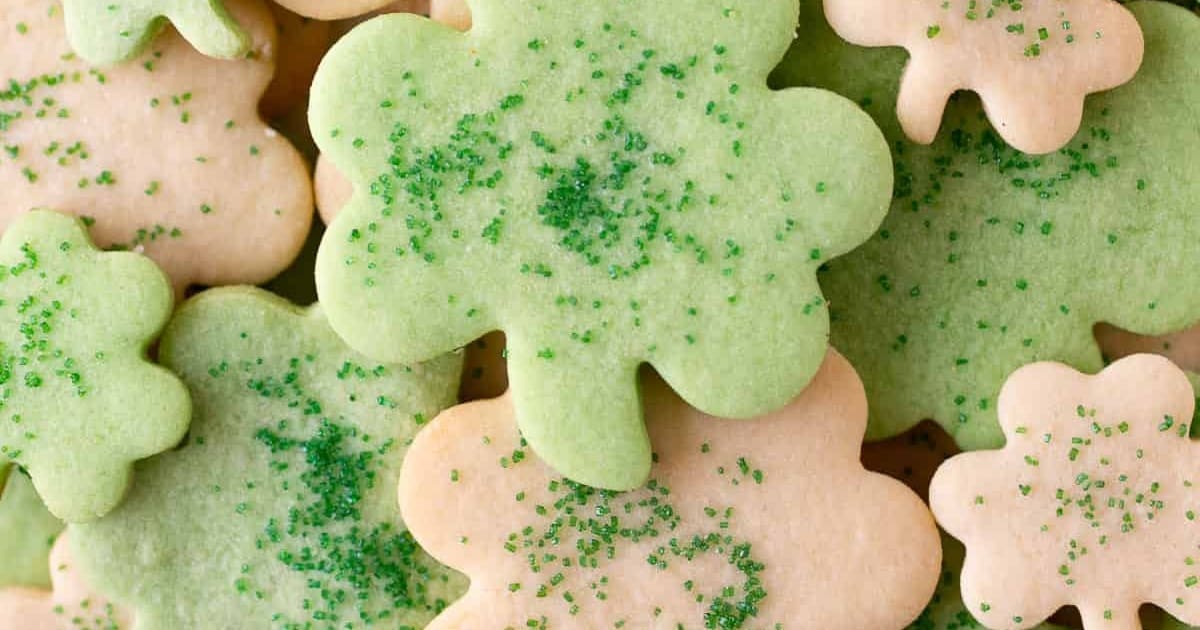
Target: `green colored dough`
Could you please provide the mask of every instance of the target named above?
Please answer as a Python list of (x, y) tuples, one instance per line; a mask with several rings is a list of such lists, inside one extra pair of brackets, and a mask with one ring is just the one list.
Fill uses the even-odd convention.
[(165, 276), (151, 261), (137, 254), (100, 252), (92, 244), (83, 225), (75, 219), (46, 211), (34, 211), (22, 216), (6, 231), (0, 244), (0, 474), (14, 462), (26, 470), (49, 510), (64, 521), (85, 522), (99, 518), (115, 507), (129, 486), (133, 462), (173, 447), (185, 433), (191, 412), (186, 390), (177, 378), (147, 360), (146, 349), (169, 319), (173, 293)]
[[(916, 620), (906, 630), (984, 630), (985, 628), (966, 608), (961, 598), (959, 579), (965, 557), (965, 549), (961, 543), (944, 533), (941, 538), (943, 555), (942, 568), (942, 575), (931, 602)], [(1041, 623), (1032, 630), (1068, 630), (1067, 628), (1051, 623)]]
[(356, 195), (327, 231), (317, 259), (317, 285), (332, 325), (351, 346), (387, 361), (412, 362), (458, 348), (494, 329), (506, 332), (512, 393), (522, 433), (545, 461), (575, 481), (604, 488), (631, 489), (645, 482), (651, 459), (636, 383), (638, 365), (650, 363), (690, 404), (719, 417), (752, 417), (781, 407), (805, 388), (827, 351), (828, 315), (814, 272), (821, 264), (863, 242), (883, 219), (892, 175), (883, 138), (867, 116), (837, 95), (809, 88), (772, 93), (764, 80), (792, 40), (797, 0), (543, 2), (539, 0), (479, 0), (471, 3), (475, 27), (465, 34), (412, 15), (383, 16), (360, 26), (331, 49), (315, 79), (310, 118), (317, 143), (354, 185)]
[(0, 556), (0, 589), (11, 587), (22, 587), (48, 589), (51, 585), (48, 560), (51, 546), (65, 525), (46, 510), (27, 476), (22, 472), (9, 468), (7, 481), (0, 480)]
[(234, 58), (246, 52), (250, 43), (249, 38), (223, 6), (223, 0), (63, 0), (69, 39), (74, 49), (85, 59), (94, 64), (107, 65), (128, 60), (138, 55), (152, 42), (168, 21), (200, 52), (213, 57)]
[(397, 502), (397, 478), (409, 441), (423, 423), (454, 402), (461, 359), (449, 355), (415, 368), (374, 363), (348, 349), (330, 329), (318, 306), (302, 310), (262, 290), (238, 288), (205, 291), (179, 309), (160, 346), (160, 360), (183, 378), (192, 392), (196, 413), (186, 445), (139, 465), (139, 482), (121, 507), (99, 522), (70, 529), (72, 549), (82, 575), (123, 610), (131, 610), (141, 629), (422, 627), (466, 589), (465, 579), (429, 558), (404, 530)]
[(1131, 84), (1088, 98), (1081, 132), (1064, 150), (1044, 157), (1027, 157), (1006, 146), (986, 122), (977, 98), (962, 94), (948, 108), (943, 131), (933, 146), (916, 146), (904, 140), (894, 115), (897, 80), (906, 55), (897, 49), (861, 49), (841, 42), (824, 21), (819, 2), (807, 1), (798, 42), (775, 78), (784, 85), (815, 85), (836, 91), (865, 105), (891, 141), (897, 177), (892, 210), (878, 234), (851, 255), (831, 263), (820, 279), (832, 305), (832, 342), (859, 370), (867, 389), (872, 417), (867, 437), (882, 440), (929, 418), (939, 421), (964, 449), (998, 448), (1004, 441), (997, 421), (996, 396), (1009, 373), (1034, 361), (1061, 361), (1086, 372), (1098, 372), (1103, 362), (1092, 331), (1098, 321), (1140, 333), (1158, 334), (1181, 329), (1200, 318), (1200, 292), (1189, 290), (1200, 258), (1200, 181), (1193, 172), (1200, 156), (1200, 59), (1193, 52), (1200, 39), (1200, 19), (1168, 3), (1131, 3), (1146, 36), (1145, 62)]

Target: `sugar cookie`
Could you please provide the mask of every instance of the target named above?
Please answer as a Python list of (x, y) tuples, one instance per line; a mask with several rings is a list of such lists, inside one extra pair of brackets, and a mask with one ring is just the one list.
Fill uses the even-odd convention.
[(916, 617), (937, 582), (940, 555), (936, 530), (923, 503), (898, 481), (865, 471), (857, 460), (866, 418), (865, 397), (849, 363), (832, 351), (810, 387), (785, 409), (750, 423), (712, 418), (689, 407), (656, 378), (643, 381), (648, 425), (657, 456), (648, 486), (628, 494), (600, 491), (564, 480), (527, 448), (518, 431), (511, 397), (460, 406), (445, 412), (415, 439), (401, 473), (400, 506), (415, 538), (440, 560), (470, 575), (471, 590), (432, 624), (431, 629), (500, 627), (595, 628), (758, 628), (783, 627), (835, 629), (899, 628)]
[[(474, 27), (466, 34), (412, 15), (387, 15), (366, 22), (337, 43), (323, 62), (314, 84), (310, 116), (316, 143), (354, 185), (355, 195), (327, 231), (318, 256), (317, 285), (332, 325), (352, 346), (388, 360), (411, 361), (438, 355), (498, 328), (507, 333), (510, 382), (522, 432), (542, 458), (578, 482), (617, 490), (644, 483), (651, 461), (636, 388), (637, 365), (649, 361), (691, 403), (715, 415), (749, 418), (783, 406), (808, 383), (824, 358), (828, 321), (815, 270), (864, 240), (880, 222), (891, 185), (886, 146), (871, 120), (842, 98), (819, 90), (768, 91), (764, 77), (791, 41), (795, 0), (713, 2), (689, 0), (628, 11), (619, 0), (564, 4), (487, 0), (474, 4)], [(666, 29), (682, 14), (691, 16), (696, 29)]]
[(0, 98), (0, 190), (7, 192), (0, 228), (5, 229), (28, 208), (48, 207), (86, 218), (100, 246), (143, 251), (167, 271), (179, 295), (188, 286), (265, 282), (286, 268), (300, 249), (312, 218), (311, 184), (303, 160), (285, 139), (259, 121), (257, 103), (272, 76), (275, 39), (270, 13), (259, 1), (237, 0), (225, 3), (253, 39), (253, 58), (225, 62), (204, 57), (172, 31), (159, 36), (140, 59), (102, 70), (89, 67), (69, 54), (60, 10), (42, 0), (13, 0), (0, 6), (0, 32), (17, 34), (0, 38), (0, 79), (11, 86)]
[(1196, 398), (1187, 376), (1167, 359), (1154, 355), (1135, 355), (1112, 364), (1097, 376), (1087, 376), (1059, 363), (1037, 363), (1018, 370), (1006, 383), (999, 399), (999, 418), (1009, 442), (1002, 450), (960, 454), (939, 468), (931, 488), (931, 504), (940, 524), (968, 548), (962, 576), (962, 593), (970, 611), (991, 628), (1030, 628), (1062, 605), (1078, 606), (1086, 629), (1141, 628), (1137, 615), (1141, 603), (1152, 603), (1187, 622), (1200, 623), (1200, 596), (1195, 596), (1195, 510), (1200, 508), (1200, 493), (1191, 480), (1199, 476), (1197, 445), (1188, 437)]
[(140, 465), (140, 481), (120, 508), (98, 523), (68, 529), (78, 570), (97, 590), (149, 628), (210, 628), (411, 626), (420, 628), (465, 589), (464, 579), (431, 560), (416, 546), (400, 521), (395, 495), (399, 468), (411, 436), (453, 400), (462, 360), (451, 355), (412, 368), (371, 362), (346, 348), (329, 327), (317, 306), (302, 310), (258, 289), (232, 288), (205, 291), (180, 308), (160, 343), (160, 359), (190, 387), (197, 409), (187, 445)]
[(1200, 261), (1200, 217), (1193, 208), (1200, 195), (1200, 181), (1181, 165), (1200, 163), (1200, 126), (1179, 122), (1200, 119), (1200, 99), (1190, 95), (1200, 88), (1200, 58), (1188, 53), (1200, 40), (1200, 17), (1166, 3), (1138, 2), (1129, 5), (1146, 35), (1146, 63), (1133, 83), (1089, 98), (1083, 131), (1062, 153), (1034, 158), (1010, 149), (986, 123), (976, 98), (959, 97), (948, 110), (946, 130), (930, 148), (907, 143), (894, 116), (897, 73), (904, 63), (903, 51), (855, 48), (839, 40), (821, 19), (819, 6), (808, 2), (797, 46), (776, 75), (777, 83), (827, 87), (865, 104), (893, 144), (897, 177), (892, 210), (879, 233), (860, 249), (829, 264), (820, 281), (832, 305), (832, 342), (859, 370), (871, 401), (870, 439), (891, 437), (928, 418), (938, 421), (964, 449), (995, 448), (1004, 442), (996, 418), (996, 396), (1007, 375), (1025, 363), (1053, 359), (1090, 372), (1103, 367), (1092, 326), (1103, 320), (1140, 333), (1159, 334), (1183, 328), (1200, 318), (1200, 292), (1186, 290)]

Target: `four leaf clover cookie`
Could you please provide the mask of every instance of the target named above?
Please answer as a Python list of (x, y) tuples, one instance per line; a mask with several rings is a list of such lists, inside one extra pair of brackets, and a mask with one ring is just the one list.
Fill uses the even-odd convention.
[(109, 65), (128, 60), (141, 54), (160, 33), (169, 21), (200, 53), (221, 58), (232, 58), (242, 55), (249, 49), (251, 39), (224, 6), (224, 0), (62, 0), (71, 46), (85, 59), (97, 65)]
[(113, 509), (128, 489), (133, 462), (173, 447), (186, 432), (190, 415), (189, 395), (178, 379), (148, 361), (145, 352), (169, 317), (173, 298), (167, 280), (149, 259), (130, 253), (105, 253), (94, 249), (83, 226), (73, 218), (45, 211), (29, 212), (8, 229), (0, 243), (0, 419), (0, 476), (15, 463), (27, 471), (46, 506), (56, 517), (73, 522), (95, 520)]
[(259, 1), (235, 0), (226, 5), (251, 36), (253, 56), (235, 61), (214, 60), (198, 53), (174, 32), (164, 33), (135, 61), (104, 69), (91, 68), (69, 52), (60, 7), (40, 0), (13, 0), (0, 6), (0, 82), (8, 87), (0, 92), (0, 187), (8, 199), (0, 218), (0, 230), (31, 208), (46, 207), (83, 217), (101, 247), (143, 251), (164, 268), (180, 296), (189, 285), (215, 285), (265, 282), (286, 268), (299, 251), (312, 220), (312, 191), (304, 161), (292, 146), (258, 118), (257, 105), (271, 79), (276, 38), (270, 12)]
[(1200, 447), (1188, 436), (1195, 404), (1193, 388), (1185, 374), (1166, 359), (1155, 355), (1135, 355), (1113, 364), (1096, 376), (1084, 375), (1062, 364), (1040, 363), (1019, 369), (1008, 381), (1000, 397), (1000, 420), (1008, 440), (1003, 450), (969, 453), (951, 459), (939, 469), (931, 488), (931, 505), (943, 527), (966, 545), (967, 553), (961, 581), (964, 601), (973, 614), (991, 628), (1030, 628), (1064, 604), (1079, 608), (1086, 628), (1139, 628), (1138, 606), (1151, 602), (1187, 623), (1200, 624), (1200, 583), (1195, 559), (1198, 541), (1196, 513), (1200, 508), (1200, 488), (1193, 483), (1200, 475)]
[(897, 628), (916, 618), (938, 579), (940, 551), (937, 532), (924, 504), (898, 481), (865, 471), (858, 459), (866, 419), (865, 396), (850, 364), (832, 351), (811, 386), (786, 408), (752, 423), (713, 418), (691, 408), (658, 379), (644, 381), (647, 421), (657, 457), (649, 483), (637, 491), (622, 493), (593, 489), (562, 478), (529, 449), (519, 433), (510, 397), (460, 406), (444, 413), (416, 438), (401, 472), (400, 507), (415, 538), (437, 558), (469, 575), (471, 589), (429, 627), (438, 629), (494, 627), (593, 628), (754, 628), (787, 627), (832, 629)]
[(1146, 34), (1146, 63), (1133, 83), (1089, 99), (1081, 132), (1063, 151), (1038, 158), (1009, 148), (986, 121), (978, 101), (968, 96), (956, 100), (948, 111), (946, 132), (929, 148), (906, 143), (892, 113), (896, 92), (894, 75), (904, 62), (901, 51), (858, 49), (841, 42), (821, 19), (818, 5), (807, 5), (800, 42), (775, 79), (784, 84), (830, 87), (865, 104), (892, 141), (897, 177), (892, 210), (878, 234), (853, 254), (831, 262), (820, 280), (833, 306), (832, 343), (855, 365), (866, 384), (872, 415), (869, 438), (894, 436), (925, 419), (936, 419), (966, 449), (995, 448), (1004, 442), (996, 417), (996, 397), (1006, 376), (1019, 367), (1038, 360), (1057, 360), (1091, 372), (1103, 366), (1092, 328), (1101, 321), (1148, 335), (1182, 329), (1200, 317), (1200, 293), (1190, 289), (1200, 257), (1200, 216), (1195, 211), (1200, 185), (1187, 166), (1200, 160), (1200, 105), (1200, 59), (1185, 52), (1200, 42), (1200, 19), (1184, 9), (1163, 3), (1142, 2), (1129, 5)]
[(207, 290), (180, 308), (160, 343), (160, 359), (189, 385), (197, 409), (186, 445), (144, 463), (130, 496), (115, 512), (97, 523), (68, 529), (74, 559), (83, 578), (144, 628), (369, 627), (422, 627), (466, 589), (463, 578), (433, 561), (416, 544), (401, 522), (396, 496), (398, 472), (411, 436), (454, 399), (461, 360), (451, 355), (414, 368), (370, 361), (346, 347), (329, 327), (318, 306), (302, 310), (255, 288)]
[[(815, 278), (816, 268), (867, 239), (883, 216), (891, 180), (886, 146), (871, 120), (843, 98), (818, 90), (769, 91), (764, 78), (792, 40), (797, 8), (794, 0), (652, 2), (633, 11), (619, 0), (580, 3), (485, 0), (472, 4), (474, 27), (467, 34), (412, 15), (378, 17), (354, 30), (331, 49), (315, 79), (310, 116), (315, 140), (356, 190), (348, 206), (328, 228), (318, 258), (316, 282), (332, 326), (352, 347), (383, 360), (410, 362), (458, 348), (494, 329), (506, 332), (513, 405), (524, 437), (546, 462), (577, 482), (613, 489), (633, 489), (645, 482), (652, 461), (635, 381), (640, 363), (651, 363), (690, 404), (717, 416), (747, 418), (782, 407), (807, 385), (825, 356), (828, 327), (826, 304)], [(682, 15), (691, 27), (676, 28)]]
[(1117, 87), (1132, 79), (1142, 60), (1144, 38), (1132, 14), (1113, 0), (1043, 0), (979, 2), (975, 0), (911, 0), (889, 1), (861, 0), (824, 0), (825, 15), (836, 32), (853, 43), (868, 46), (904, 46), (911, 56), (899, 89), (896, 114), (908, 137), (925, 145), (935, 140), (948, 99), (958, 89), (977, 91), (998, 134), (1011, 146), (1030, 153), (1047, 153), (1064, 147), (1080, 128), (1085, 95)]

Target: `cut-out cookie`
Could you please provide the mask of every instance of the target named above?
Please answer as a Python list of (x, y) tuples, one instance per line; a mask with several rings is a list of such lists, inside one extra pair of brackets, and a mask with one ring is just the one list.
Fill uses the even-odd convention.
[(689, 407), (656, 378), (644, 381), (648, 426), (657, 453), (650, 483), (631, 493), (605, 492), (566, 481), (527, 448), (519, 434), (510, 397), (460, 406), (446, 412), (416, 438), (401, 472), (400, 507), (416, 539), (436, 557), (470, 576), (469, 592), (429, 628), (537, 627), (720, 628), (898, 628), (916, 617), (937, 581), (940, 555), (936, 530), (924, 504), (898, 481), (865, 471), (857, 460), (867, 412), (861, 386), (848, 362), (832, 352), (808, 389), (783, 410), (750, 423), (712, 418)]
[[(942, 535), (942, 545), (943, 561), (941, 578), (931, 601), (915, 622), (909, 625), (908, 630), (972, 630), (985, 628), (965, 606), (961, 596), (959, 580), (965, 552), (961, 543), (950, 537)], [(1069, 630), (1070, 627), (1047, 622), (1031, 626), (1036, 630)]]
[(825, 15), (835, 31), (850, 42), (866, 46), (903, 46), (912, 56), (903, 73), (897, 104), (897, 116), (909, 138), (925, 145), (935, 140), (948, 101), (955, 90), (970, 89), (980, 94), (985, 110), (1000, 136), (1017, 149), (1031, 153), (1047, 153), (1064, 147), (1079, 131), (1085, 95), (1123, 85), (1135, 75), (1143, 57), (1143, 38), (1135, 17), (1113, 0), (1043, 0), (978, 2), (974, 0), (910, 0), (879, 2), (872, 0), (824, 0)]
[[(169, 21), (200, 53), (221, 58), (235, 58), (250, 50), (251, 38), (226, 8), (224, 0), (62, 0), (71, 44), (80, 56), (94, 64), (107, 65), (132, 59), (146, 50)], [(43, 10), (56, 5), (38, 1)]]
[(1141, 603), (1152, 603), (1189, 623), (1200, 623), (1200, 580), (1194, 558), (1197, 554), (1196, 511), (1200, 509), (1198, 450), (1188, 435), (1195, 402), (1193, 389), (1185, 374), (1166, 359), (1155, 355), (1135, 355), (1112, 365), (1096, 376), (1087, 376), (1059, 363), (1038, 363), (1020, 369), (1008, 380), (999, 398), (1000, 418), (1008, 442), (1002, 450), (962, 454), (942, 465), (931, 486), (931, 505), (942, 527), (966, 545), (967, 553), (961, 581), (963, 598), (972, 613), (991, 628), (1029, 628), (1063, 605), (1076, 605), (1087, 630), (1141, 628), (1137, 613)]
[(1181, 165), (1200, 163), (1200, 126), (1180, 123), (1200, 119), (1200, 58), (1187, 52), (1200, 43), (1200, 19), (1183, 9), (1162, 3), (1131, 3), (1146, 36), (1146, 63), (1133, 83), (1089, 98), (1083, 131), (1064, 151), (1032, 158), (1007, 147), (987, 124), (976, 98), (959, 98), (948, 111), (946, 131), (931, 148), (905, 142), (894, 115), (896, 72), (904, 65), (903, 51), (855, 48), (839, 40), (822, 20), (819, 3), (807, 3), (798, 44), (775, 78), (786, 85), (819, 85), (864, 103), (893, 143), (897, 177), (892, 210), (878, 234), (853, 254), (831, 262), (820, 280), (832, 306), (832, 342), (859, 369), (871, 402), (870, 439), (896, 436), (924, 419), (936, 419), (965, 449), (994, 448), (1004, 443), (996, 418), (995, 399), (1008, 373), (1037, 360), (1056, 360), (1093, 373), (1103, 367), (1092, 326), (1102, 320), (1147, 334), (1181, 329), (1200, 318), (1200, 292), (1186, 290), (1200, 261), (1200, 216), (1195, 211), (1200, 181)]
[(459, 30), (468, 30), (471, 26), (471, 16), (469, 8), (465, 0), (430, 0), (429, 14), (432, 19), (448, 25)]
[[(867, 470), (884, 473), (902, 481), (924, 499), (928, 496), (929, 484), (938, 466), (957, 451), (950, 437), (934, 423), (924, 422), (904, 434), (883, 442), (870, 443), (863, 446), (862, 460)], [(908, 626), (908, 630), (967, 630), (984, 628), (964, 607), (959, 590), (959, 581), (964, 555), (962, 545), (949, 536), (941, 535), (942, 561), (940, 577), (932, 598), (916, 620)], [(1063, 626), (1048, 623), (1037, 626), (1037, 630), (1068, 630)]]
[[(818, 90), (767, 91), (765, 76), (791, 40), (797, 10), (794, 0), (654, 3), (631, 12), (618, 0), (577, 3), (484, 0), (473, 5), (475, 26), (466, 34), (413, 15), (387, 15), (365, 23), (332, 47), (315, 79), (310, 116), (317, 144), (354, 185), (355, 196), (327, 231), (318, 257), (317, 285), (332, 325), (352, 346), (383, 359), (405, 362), (436, 356), (498, 328), (507, 333), (513, 400), (523, 433), (542, 458), (575, 481), (613, 489), (638, 488), (646, 479), (651, 459), (635, 384), (638, 364), (651, 362), (689, 403), (722, 417), (751, 417), (783, 406), (808, 383), (825, 356), (828, 316), (814, 272), (822, 263), (853, 248), (878, 226), (891, 182), (885, 145), (870, 119), (840, 97)], [(666, 28), (688, 14), (692, 29)]]
[(17, 589), (0, 590), (0, 628), (7, 630), (75, 630), (82, 629), (109, 630), (133, 630), (132, 617), (97, 594), (80, 573), (72, 555), (68, 534), (62, 534), (55, 543), (49, 555), (50, 576), (53, 582), (53, 590)]
[[(15, 587), (46, 588), (50, 586), (50, 577), (46, 559), (51, 547), (64, 524), (47, 511), (28, 477), (21, 471), (8, 467), (7, 471), (0, 471), (0, 478), (7, 473), (7, 481), (0, 480), (0, 588)], [(0, 628), (7, 627), (0, 623)]]
[(332, 42), (332, 25), (328, 22), (305, 18), (289, 11), (277, 4), (271, 2), (270, 6), (279, 35), (277, 51), (275, 55), (275, 73), (259, 104), (259, 109), (265, 119), (272, 120), (283, 117), (306, 101), (313, 76), (320, 61)]
[(139, 465), (139, 482), (119, 509), (97, 523), (68, 529), (79, 570), (105, 597), (132, 613), (147, 628), (352, 627), (373, 625), (421, 627), (466, 589), (463, 578), (436, 563), (416, 546), (401, 522), (395, 495), (400, 464), (412, 434), (453, 400), (462, 361), (451, 355), (414, 368), (372, 362), (348, 349), (331, 330), (316, 306), (303, 311), (261, 290), (240, 288), (207, 290), (180, 308), (161, 342), (159, 359), (182, 377), (192, 391), (196, 411), (187, 445)]
[(272, 76), (275, 38), (270, 12), (257, 1), (238, 0), (225, 3), (253, 38), (253, 58), (225, 62), (202, 56), (174, 32), (163, 33), (140, 59), (103, 71), (91, 68), (69, 53), (60, 9), (41, 0), (13, 0), (0, 5), (0, 43), (0, 80), (9, 88), (0, 94), (0, 187), (7, 197), (0, 230), (30, 208), (47, 207), (84, 217), (101, 247), (142, 250), (166, 270), (179, 294), (190, 284), (214, 285), (264, 282), (285, 269), (300, 249), (312, 219), (312, 193), (305, 163), (288, 142), (259, 120), (256, 105)]
[(99, 252), (77, 219), (45, 211), (29, 212), (8, 229), (0, 243), (0, 418), (0, 473), (16, 463), (29, 473), (40, 496), (53, 514), (67, 521), (91, 521), (113, 509), (127, 490), (133, 462), (171, 448), (183, 435), (189, 422), (190, 406), (186, 390), (176, 378), (147, 360), (145, 351), (169, 318), (173, 299), (165, 276), (148, 260), (136, 254)]
[(402, 0), (398, 2), (394, 0), (276, 0), (280, 5), (300, 15), (321, 20), (337, 20), (356, 17), (393, 6), (395, 11), (416, 12), (428, 4), (418, 0)]

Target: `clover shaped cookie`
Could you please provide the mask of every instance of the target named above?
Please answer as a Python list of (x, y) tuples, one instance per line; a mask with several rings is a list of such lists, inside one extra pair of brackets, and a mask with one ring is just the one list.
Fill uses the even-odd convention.
[(68, 535), (64, 534), (58, 537), (49, 554), (50, 577), (53, 583), (53, 591), (24, 588), (0, 589), (0, 628), (16, 630), (71, 630), (84, 629), (107, 630), (131, 630), (134, 624), (129, 614), (97, 594), (80, 573), (72, 555)]
[(224, 6), (223, 0), (62, 0), (71, 46), (85, 59), (95, 64), (106, 65), (128, 60), (141, 54), (163, 29), (168, 20), (188, 42), (203, 54), (223, 58), (232, 58), (245, 54), (251, 43), (250, 38)]
[(963, 598), (971, 612), (990, 628), (1028, 628), (1069, 603), (1080, 610), (1085, 628), (1141, 628), (1137, 615), (1141, 603), (1153, 603), (1185, 622), (1200, 623), (1200, 580), (1195, 560), (1200, 539), (1195, 520), (1200, 504), (1200, 489), (1193, 482), (1200, 474), (1200, 447), (1188, 437), (1195, 403), (1193, 388), (1185, 374), (1166, 359), (1155, 355), (1136, 355), (1113, 364), (1096, 376), (1087, 376), (1059, 363), (1037, 363), (1016, 371), (1000, 395), (1000, 417), (1008, 442), (1002, 450), (970, 453), (952, 458), (938, 470), (931, 487), (931, 505), (942, 527), (965, 544), (967, 553), (961, 581)]
[(103, 596), (147, 628), (368, 627), (421, 627), (466, 589), (463, 579), (421, 552), (403, 526), (395, 496), (400, 465), (411, 436), (454, 399), (461, 359), (450, 355), (414, 368), (371, 362), (346, 347), (331, 330), (317, 306), (302, 310), (258, 289), (236, 288), (206, 291), (180, 308), (160, 343), (160, 359), (190, 387), (197, 410), (186, 445), (141, 464), (139, 481), (125, 502), (104, 520), (67, 530), (79, 572)]
[(651, 482), (629, 494), (599, 490), (564, 480), (527, 448), (518, 430), (511, 397), (473, 403), (446, 411), (415, 439), (400, 475), (400, 508), (415, 538), (438, 559), (468, 574), (471, 589), (429, 627), (438, 629), (494, 627), (603, 628), (754, 628), (787, 627), (832, 629), (897, 628), (916, 618), (938, 578), (940, 551), (937, 531), (924, 504), (899, 482), (864, 470), (858, 459), (866, 419), (865, 396), (851, 366), (832, 351), (810, 387), (783, 410), (752, 423), (712, 418), (690, 407), (658, 379), (644, 381), (648, 428), (657, 451)]
[(146, 359), (146, 349), (168, 319), (173, 299), (165, 277), (148, 259), (131, 253), (105, 253), (94, 249), (83, 226), (74, 218), (43, 211), (29, 212), (7, 230), (0, 242), (0, 418), (0, 476), (16, 463), (29, 473), (41, 498), (54, 515), (68, 521), (91, 521), (110, 511), (127, 491), (133, 462), (170, 448), (182, 437), (188, 425), (190, 406), (186, 390), (178, 380)]
[(336, 20), (365, 15), (377, 10), (384, 9), (393, 4), (398, 5), (398, 10), (408, 11), (416, 8), (417, 0), (406, 0), (399, 2), (395, 0), (277, 0), (279, 4), (291, 11), (304, 16), (321, 20)]
[(460, 30), (465, 30), (471, 27), (471, 18), (470, 9), (465, 0), (430, 0), (429, 14), (432, 19), (449, 25)]
[(163, 267), (180, 295), (189, 284), (214, 285), (264, 282), (285, 269), (299, 251), (312, 219), (312, 194), (306, 166), (292, 146), (258, 119), (257, 104), (273, 74), (272, 53), (277, 38), (269, 10), (255, 0), (236, 0), (226, 4), (252, 38), (254, 55), (234, 61), (213, 60), (200, 54), (174, 32), (164, 33), (138, 60), (103, 70), (88, 66), (70, 53), (59, 6), (38, 0), (15, 0), (0, 5), (0, 80), (8, 88), (0, 94), (0, 187), (8, 199), (0, 219), (1, 230), (30, 208), (47, 207), (86, 218), (96, 242), (103, 247), (143, 251)]
[[(836, 96), (819, 90), (768, 91), (764, 78), (792, 38), (797, 9), (794, 0), (650, 3), (633, 12), (620, 0), (573, 3), (484, 0), (472, 4), (474, 27), (466, 33), (418, 17), (389, 14), (360, 26), (334, 46), (315, 77), (310, 118), (318, 146), (354, 186), (354, 197), (328, 228), (318, 257), (317, 284), (331, 323), (350, 345), (379, 359), (406, 362), (434, 357), (499, 328), (507, 334), (513, 402), (523, 434), (546, 462), (576, 481), (610, 489), (636, 488), (646, 480), (651, 460), (636, 387), (637, 366), (650, 362), (687, 401), (714, 415), (749, 418), (783, 406), (808, 383), (824, 358), (828, 325), (825, 303), (815, 279), (816, 267), (863, 241), (881, 221), (891, 181), (885, 145), (868, 116)], [(694, 27), (674, 28), (681, 15)]]
[(9, 465), (5, 471), (0, 471), (0, 477), (7, 475), (7, 479), (0, 482), (0, 559), (0, 589), (11, 587), (45, 588), (50, 586), (50, 577), (47, 562), (47, 556), (54, 541), (63, 528), (64, 524), (47, 511), (27, 475)]
[(924, 145), (934, 141), (952, 92), (967, 88), (980, 94), (985, 110), (1000, 136), (1017, 149), (1031, 153), (1047, 153), (1064, 147), (1080, 128), (1085, 95), (1127, 83), (1137, 71), (1143, 56), (1143, 36), (1133, 15), (1113, 0), (994, 0), (986, 3), (975, 0), (824, 0), (825, 15), (835, 31), (852, 43), (868, 46), (903, 46), (912, 55), (898, 91), (897, 114), (907, 136)]
[(905, 142), (894, 116), (895, 72), (904, 62), (903, 51), (862, 49), (842, 43), (821, 19), (819, 7), (807, 5), (799, 42), (775, 79), (783, 84), (824, 86), (865, 104), (893, 143), (897, 177), (892, 210), (878, 234), (853, 254), (831, 262), (820, 280), (832, 306), (832, 343), (860, 370), (871, 404), (870, 439), (895, 436), (926, 418), (938, 421), (964, 449), (995, 448), (1004, 442), (996, 417), (996, 397), (1007, 375), (1024, 364), (1053, 359), (1093, 373), (1104, 365), (1092, 331), (1097, 322), (1107, 322), (1147, 335), (1182, 329), (1200, 318), (1200, 292), (1189, 291), (1200, 259), (1200, 216), (1195, 211), (1200, 182), (1185, 165), (1200, 162), (1200, 107), (1200, 59), (1185, 52), (1200, 43), (1200, 19), (1184, 9), (1163, 3), (1130, 3), (1146, 36), (1146, 64), (1132, 83), (1089, 99), (1083, 130), (1062, 152), (1035, 158), (1009, 148), (986, 122), (977, 100), (968, 96), (953, 102), (947, 116), (947, 131), (929, 148)]

